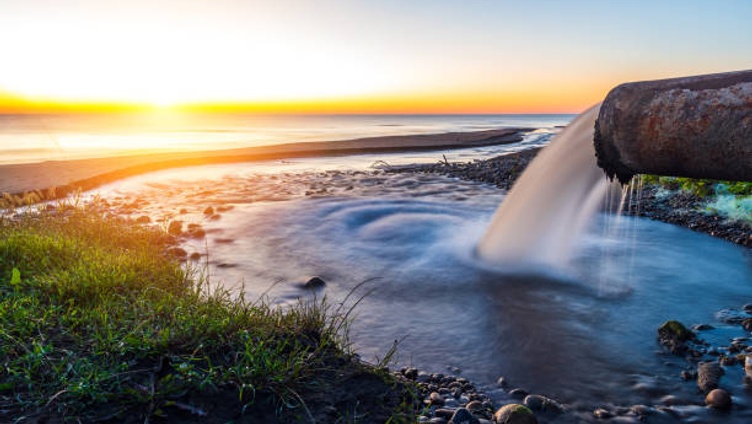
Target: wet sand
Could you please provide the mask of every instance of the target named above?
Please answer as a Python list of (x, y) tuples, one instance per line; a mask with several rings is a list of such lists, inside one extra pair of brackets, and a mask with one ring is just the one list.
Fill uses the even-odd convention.
[(55, 198), (77, 190), (88, 190), (116, 180), (153, 171), (171, 168), (210, 164), (231, 163), (292, 158), (424, 150), (454, 149), (520, 142), (524, 133), (533, 130), (529, 128), (506, 128), (494, 130), (468, 132), (374, 137), (337, 141), (310, 142), (221, 150), (130, 155), (126, 156), (8, 165), (0, 166), (0, 193), (18, 194), (38, 190), (48, 197), (54, 187)]

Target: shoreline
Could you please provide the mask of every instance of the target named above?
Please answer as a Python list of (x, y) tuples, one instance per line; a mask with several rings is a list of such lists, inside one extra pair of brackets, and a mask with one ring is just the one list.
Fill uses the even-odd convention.
[(524, 134), (535, 129), (517, 127), (493, 130), (371, 137), (334, 141), (292, 143), (232, 149), (133, 155), (20, 164), (0, 165), (0, 192), (15, 196), (22, 196), (27, 193), (35, 192), (43, 200), (52, 200), (80, 190), (86, 191), (117, 180), (149, 172), (173, 168), (214, 164), (249, 162), (292, 158), (336, 156), (376, 153), (466, 148), (515, 143), (522, 140)]

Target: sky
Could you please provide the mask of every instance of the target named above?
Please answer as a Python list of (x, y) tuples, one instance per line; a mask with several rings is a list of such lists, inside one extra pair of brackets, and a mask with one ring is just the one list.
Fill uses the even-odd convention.
[(138, 107), (314, 113), (577, 113), (603, 98), (610, 88), (623, 82), (737, 70), (752, 69), (752, 1), (748, 0), (352, 0), (126, 0), (0, 0), (0, 112), (83, 111)]

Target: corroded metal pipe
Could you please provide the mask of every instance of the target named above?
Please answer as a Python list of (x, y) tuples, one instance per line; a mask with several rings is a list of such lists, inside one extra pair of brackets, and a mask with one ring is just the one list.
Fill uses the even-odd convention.
[(624, 184), (636, 174), (651, 174), (721, 180), (752, 181), (752, 70), (681, 78), (623, 84), (610, 91), (602, 105), (595, 126), (595, 148), (599, 166), (604, 169), (610, 178), (616, 177)]

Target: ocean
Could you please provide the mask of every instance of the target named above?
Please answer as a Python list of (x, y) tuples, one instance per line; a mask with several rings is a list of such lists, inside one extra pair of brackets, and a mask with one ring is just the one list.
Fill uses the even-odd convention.
[(544, 115), (540, 114), (502, 115), (271, 115), (224, 113), (203, 114), (171, 112), (166, 110), (147, 113), (15, 115), (0, 115), (0, 164), (24, 163), (123, 155), (153, 151), (190, 151), (224, 149), (296, 142), (332, 141), (375, 136), (438, 133), (456, 131), (474, 131), (510, 127), (530, 127), (539, 129), (545, 133), (567, 124), (575, 115)]

